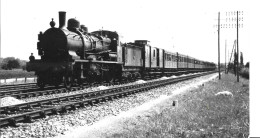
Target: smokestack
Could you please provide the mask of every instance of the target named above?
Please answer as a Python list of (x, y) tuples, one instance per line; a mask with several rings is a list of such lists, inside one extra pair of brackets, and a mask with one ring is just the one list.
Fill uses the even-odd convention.
[(66, 12), (60, 11), (59, 14), (59, 28), (64, 28), (65, 27), (66, 19)]

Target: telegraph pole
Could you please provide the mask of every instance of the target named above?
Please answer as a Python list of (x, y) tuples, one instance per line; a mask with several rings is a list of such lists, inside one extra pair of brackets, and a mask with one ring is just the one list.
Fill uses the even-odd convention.
[(219, 79), (221, 79), (220, 68), (220, 12), (218, 12), (218, 65), (219, 75)]
[[(228, 61), (227, 65), (228, 63), (227, 68), (227, 75), (229, 70), (230, 65), (230, 61)], [(229, 49), (228, 52), (227, 58), (229, 59), (230, 55)]]
[[(1, 33), (1, 26), (3, 25), (0, 25), (0, 59), (1, 57), (1, 51), (2, 53), (1, 49), (2, 51), (1, 46), (2, 41), (1, 38), (2, 34)], [(1, 21), (1, 17), (0, 19), (0, 23), (3, 23)], [(0, 4), (1, 6), (1, 2), (0, 0)], [(1, 11), (0, 9), (0, 13), (1, 15)]]
[(226, 50), (227, 44), (227, 40), (225, 40), (225, 74), (227, 74), (227, 70), (226, 67), (227, 69), (226, 64)]
[(236, 71), (237, 77), (237, 82), (239, 82), (239, 70), (238, 72), (239, 66), (239, 51), (238, 38), (238, 26), (239, 28), (238, 23), (238, 10), (237, 13), (237, 67)]
[(235, 46), (234, 49), (235, 47), (234, 52), (234, 71), (235, 77), (237, 74), (237, 58), (236, 60), (237, 56), (235, 54), (237, 50), (237, 47), (235, 42)]
[[(218, 57), (219, 75), (219, 79), (221, 79), (220, 70), (220, 28), (229, 28), (233, 28), (233, 26), (237, 28), (237, 37), (234, 43), (234, 44), (231, 55), (230, 56), (230, 60), (231, 60), (233, 52), (233, 48), (234, 49), (234, 53), (238, 53), (237, 54), (234, 58), (235, 61), (234, 64), (238, 63), (236, 64), (238, 65), (234, 65), (234, 71), (235, 77), (237, 74), (237, 82), (239, 82), (239, 56), (238, 33), (238, 28), (241, 27), (243, 28), (243, 24), (239, 24), (240, 19), (243, 23), (243, 11), (233, 11), (229, 12), (226, 12), (225, 23), (226, 24), (221, 24), (221, 27), (220, 26), (220, 12), (218, 12)], [(225, 46), (225, 70), (226, 68), (226, 47), (228, 46)], [(238, 15), (240, 12), (242, 16), (239, 18), (238, 19)], [(229, 69), (228, 67), (226, 74), (227, 72), (228, 74)], [(217, 25), (214, 25), (214, 27), (217, 27)], [(234, 15), (237, 14), (237, 16)], [(233, 23), (236, 22), (236, 24)], [(226, 43), (225, 45), (227, 45)]]

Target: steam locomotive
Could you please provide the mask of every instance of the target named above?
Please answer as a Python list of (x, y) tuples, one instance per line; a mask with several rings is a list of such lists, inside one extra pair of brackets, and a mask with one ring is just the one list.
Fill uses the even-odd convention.
[(102, 30), (96, 31), (89, 33), (87, 27), (80, 25), (79, 21), (73, 18), (67, 21), (67, 28), (65, 28), (66, 16), (66, 12), (59, 12), (59, 26), (57, 29), (53, 20), (49, 23), (51, 27), (43, 33), (41, 31), (38, 36), (38, 42), (37, 44), (38, 54), (42, 59), (35, 59), (31, 56), (29, 61), (26, 67), (27, 71), (34, 71), (37, 76), (37, 85), (42, 88), (47, 84), (48, 85), (58, 86), (62, 83), (66, 88), (70, 88), (74, 84), (81, 85), (86, 82), (89, 83), (106, 81), (107, 82), (112, 82), (116, 80), (129, 79), (143, 78), (147, 76), (166, 75), (170, 75), (180, 71), (197, 71), (214, 70), (216, 64), (198, 60), (194, 58), (177, 53), (172, 53), (160, 48), (153, 47), (150, 45), (148, 40), (137, 40), (132, 43), (122, 43), (117, 32)]

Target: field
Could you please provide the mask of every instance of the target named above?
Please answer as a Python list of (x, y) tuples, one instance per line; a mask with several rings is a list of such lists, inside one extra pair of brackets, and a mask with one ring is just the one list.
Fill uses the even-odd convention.
[(242, 68), (240, 72), (240, 75), (245, 78), (249, 79), (250, 74), (249, 69), (250, 68)]
[(20, 78), (31, 77), (35, 77), (34, 72), (28, 72), (21, 69), (15, 69), (13, 70), (0, 70), (0, 79), (4, 79), (15, 78)]
[[(178, 95), (153, 108), (149, 112), (137, 117), (131, 119), (124, 122), (125, 124), (122, 132), (118, 133), (118, 132), (105, 136), (108, 137), (177, 137), (194, 137), (198, 138), (205, 137), (232, 137), (241, 138), (249, 136), (249, 80), (241, 78), (239, 83), (236, 82), (236, 77), (232, 74), (226, 74), (228, 75), (223, 75), (221, 80), (216, 79), (206, 83), (197, 88), (180, 95)], [(234, 96), (215, 95), (216, 92), (227, 91), (231, 92)], [(173, 101), (178, 101), (176, 106), (172, 106)]]

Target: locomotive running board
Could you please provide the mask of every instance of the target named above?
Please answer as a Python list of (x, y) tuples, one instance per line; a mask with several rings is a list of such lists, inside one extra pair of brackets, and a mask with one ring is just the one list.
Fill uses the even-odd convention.
[(119, 62), (107, 61), (98, 61), (94, 60), (96, 61), (90, 60), (75, 60), (75, 62), (79, 62), (90, 63), (102, 63), (115, 64), (123, 64), (123, 62)]

